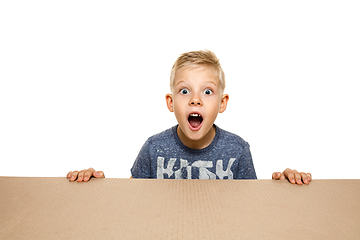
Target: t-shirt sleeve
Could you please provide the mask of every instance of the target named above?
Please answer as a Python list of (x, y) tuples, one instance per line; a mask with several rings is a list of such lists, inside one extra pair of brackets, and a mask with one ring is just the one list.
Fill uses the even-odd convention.
[(151, 178), (151, 166), (150, 161), (151, 161), (149, 153), (149, 138), (142, 147), (131, 169), (131, 173), (133, 178)]
[(239, 170), (237, 175), (238, 177), (238, 179), (257, 179), (256, 173), (255, 171), (253, 162), (251, 154), (248, 143), (243, 150), (243, 152), (240, 158), (240, 165)]

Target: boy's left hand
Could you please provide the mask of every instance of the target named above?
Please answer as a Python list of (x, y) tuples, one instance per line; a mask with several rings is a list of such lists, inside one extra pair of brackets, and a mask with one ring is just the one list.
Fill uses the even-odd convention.
[(309, 173), (300, 172), (300, 174), (298, 171), (287, 168), (282, 173), (278, 172), (274, 172), (272, 175), (272, 179), (279, 180), (288, 179), (289, 182), (293, 184), (303, 185), (301, 184), (305, 183), (303, 184), (309, 184), (312, 179), (312, 175)]

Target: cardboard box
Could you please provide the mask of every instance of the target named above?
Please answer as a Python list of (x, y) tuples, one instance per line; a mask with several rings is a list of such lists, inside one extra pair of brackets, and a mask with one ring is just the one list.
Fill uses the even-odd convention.
[(87, 183), (70, 182), (65, 178), (32, 178), (0, 177), (0, 239), (205, 239), (356, 239), (360, 239), (360, 180), (313, 180), (310, 185), (292, 185), (286, 181), (264, 180), (144, 180), (136, 179), (93, 179)]

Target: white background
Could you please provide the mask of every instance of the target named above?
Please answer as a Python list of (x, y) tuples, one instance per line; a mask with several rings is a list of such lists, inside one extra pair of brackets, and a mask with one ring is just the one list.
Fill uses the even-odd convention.
[(207, 49), (214, 51), (220, 59), (226, 75), (227, 87), (225, 91), (231, 96), (227, 110), (218, 116), (216, 123), (222, 128), (237, 134), (250, 143), (258, 179), (270, 179), (273, 171), (281, 171), (288, 167), (312, 173), (315, 178), (358, 178), (360, 119), (359, 109), (360, 97), (360, 10), (358, 1), (195, 1), (14, 1), (0, 2), (0, 176), (65, 176), (68, 171), (91, 167), (104, 171), (107, 177), (129, 178), (133, 162), (147, 138), (176, 124), (176, 118), (166, 109), (165, 96), (169, 91), (169, 78), (171, 66), (181, 53), (194, 50)]

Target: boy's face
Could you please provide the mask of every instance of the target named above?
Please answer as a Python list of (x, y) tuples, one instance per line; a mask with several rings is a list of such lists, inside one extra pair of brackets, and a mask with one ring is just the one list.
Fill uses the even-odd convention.
[(220, 81), (211, 68), (204, 66), (199, 66), (199, 67), (188, 69), (180, 69), (176, 74), (172, 89), (172, 94), (167, 94), (166, 98), (168, 109), (172, 112), (174, 112), (179, 125), (177, 131), (180, 138), (185, 145), (191, 148), (203, 148), (209, 145), (215, 136), (215, 129), (213, 125), (218, 113), (224, 112), (226, 108), (229, 96), (223, 93)]

